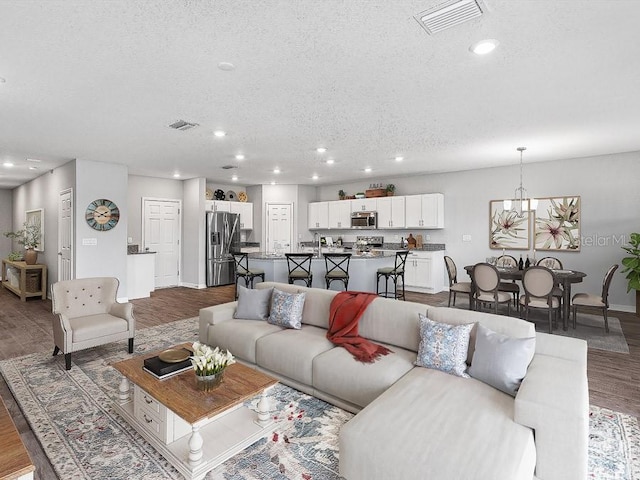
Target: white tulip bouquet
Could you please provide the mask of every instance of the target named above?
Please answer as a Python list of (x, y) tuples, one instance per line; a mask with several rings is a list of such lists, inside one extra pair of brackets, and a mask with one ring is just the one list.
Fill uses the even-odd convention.
[(197, 376), (208, 376), (217, 374), (221, 372), (228, 366), (236, 362), (233, 356), (228, 350), (222, 352), (219, 347), (213, 348), (199, 342), (193, 342), (193, 354), (190, 358)]

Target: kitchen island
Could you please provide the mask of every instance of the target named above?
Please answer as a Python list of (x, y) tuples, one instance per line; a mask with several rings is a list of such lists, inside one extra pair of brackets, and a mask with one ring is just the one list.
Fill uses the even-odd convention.
[[(379, 268), (394, 267), (395, 257), (395, 252), (380, 252), (378, 253), (365, 253), (352, 255), (349, 268), (349, 290), (355, 291), (376, 292), (376, 273)], [(288, 266), (284, 254), (261, 253), (249, 253), (249, 269), (262, 269), (265, 273), (265, 280), (284, 283), (288, 283)], [(311, 268), (313, 275), (312, 287), (326, 289), (325, 277), (326, 271), (325, 258), (316, 256), (312, 260)], [(331, 290), (343, 290), (343, 283), (335, 280), (331, 285)], [(380, 289), (384, 292), (384, 279), (380, 280)], [(388, 288), (392, 290), (392, 280)], [(301, 281), (296, 283), (302, 285)]]

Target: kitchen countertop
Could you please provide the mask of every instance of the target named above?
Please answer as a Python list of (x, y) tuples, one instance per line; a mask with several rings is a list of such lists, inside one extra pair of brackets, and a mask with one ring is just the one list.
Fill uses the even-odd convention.
[[(259, 252), (255, 253), (250, 253), (247, 258), (258, 260), (285, 260), (286, 258), (284, 254), (277, 254), (277, 255), (267, 252)], [(394, 257), (395, 253), (391, 251), (384, 252), (380, 251), (375, 253), (359, 254), (352, 254), (351, 259), (374, 259), (390, 257)], [(323, 257), (315, 255), (311, 258), (321, 260)]]
[(158, 252), (152, 251), (140, 251), (138, 252), (128, 252), (128, 255), (139, 255), (150, 254), (154, 254)]

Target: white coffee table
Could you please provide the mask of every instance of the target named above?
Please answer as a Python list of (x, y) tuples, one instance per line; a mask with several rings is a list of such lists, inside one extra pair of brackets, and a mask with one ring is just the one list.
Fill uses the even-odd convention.
[[(273, 422), (269, 409), (268, 392), (278, 381), (274, 378), (238, 363), (229, 366), (225, 371), (222, 384), (209, 393), (197, 390), (193, 369), (161, 380), (143, 370), (144, 359), (155, 356), (159, 351), (112, 364), (123, 376), (119, 386), (119, 400), (115, 405), (116, 410), (129, 423), (187, 479), (202, 479), (209, 471), (265, 436)], [(258, 403), (258, 413), (244, 406), (242, 402), (259, 394), (263, 395)], [(191, 344), (183, 344), (172, 348), (191, 348)]]

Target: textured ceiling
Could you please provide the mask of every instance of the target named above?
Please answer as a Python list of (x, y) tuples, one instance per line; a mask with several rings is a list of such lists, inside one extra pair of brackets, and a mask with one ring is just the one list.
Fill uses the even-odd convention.
[[(0, 0), (0, 76), (7, 80), (0, 84), (0, 159), (17, 163), (11, 170), (0, 166), (0, 187), (12, 187), (73, 158), (126, 164), (132, 174), (169, 177), (178, 170), (184, 179), (197, 176), (228, 184), (234, 171), (240, 184), (280, 183), (329, 184), (370, 177), (372, 182), (382, 177), (515, 164), (519, 161), (516, 146), (528, 146), (524, 163), (640, 150), (640, 33), (640, 1), (541, 1), (486, 0), (487, 12), (483, 16), (429, 37), (412, 17), (443, 0), (303, 0), (269, 1), (205, 0), (48, 1)], [(501, 44), (492, 54), (480, 57), (469, 52), (469, 46), (482, 38), (497, 38)], [(166, 127), (180, 118), (200, 125), (184, 133)], [(27, 170), (26, 158), (41, 159), (38, 170)], [(233, 72), (216, 68), (221, 61), (235, 64)], [(222, 140), (212, 135), (217, 128), (229, 132)], [(222, 165), (237, 165), (237, 170), (221, 170)], [(323, 155), (314, 151), (319, 145), (328, 148)], [(247, 159), (237, 162), (235, 154), (243, 153)], [(331, 167), (323, 162), (330, 157), (336, 161)]]

